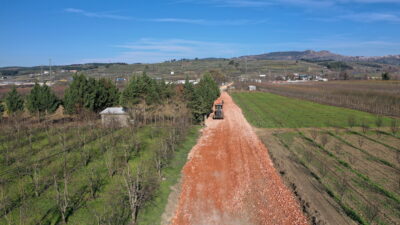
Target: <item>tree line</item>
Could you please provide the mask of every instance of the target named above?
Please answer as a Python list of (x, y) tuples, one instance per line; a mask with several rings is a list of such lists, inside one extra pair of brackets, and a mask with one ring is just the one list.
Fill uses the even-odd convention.
[(5, 98), (5, 108), (0, 101), (0, 117), (6, 109), (9, 115), (14, 116), (21, 113), (27, 109), (32, 115), (36, 115), (40, 117), (54, 113), (61, 104), (66, 114), (79, 114), (85, 111), (97, 113), (108, 107), (120, 105), (129, 108), (133, 108), (141, 103), (150, 106), (161, 105), (170, 100), (178, 95), (183, 95), (183, 99), (192, 113), (194, 121), (198, 122), (202, 121), (203, 117), (211, 113), (213, 102), (220, 94), (218, 85), (214, 79), (220, 80), (222, 75), (212, 71), (205, 73), (203, 77), (197, 85), (192, 84), (186, 79), (182, 93), (178, 91), (174, 85), (166, 83), (163, 79), (159, 80), (152, 79), (145, 72), (140, 76), (133, 76), (127, 85), (121, 92), (111, 80), (102, 78), (98, 80), (81, 74), (77, 74), (73, 76), (73, 81), (66, 90), (63, 99), (58, 98), (47, 84), (40, 85), (36, 83), (29, 94), (24, 98), (17, 90), (15, 86), (7, 94)]

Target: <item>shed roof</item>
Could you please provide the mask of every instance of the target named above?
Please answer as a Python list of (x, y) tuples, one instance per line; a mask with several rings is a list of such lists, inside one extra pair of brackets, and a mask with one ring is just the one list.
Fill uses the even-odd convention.
[(112, 114), (116, 115), (121, 114), (127, 114), (126, 109), (122, 107), (109, 107), (100, 112), (101, 115), (106, 114)]

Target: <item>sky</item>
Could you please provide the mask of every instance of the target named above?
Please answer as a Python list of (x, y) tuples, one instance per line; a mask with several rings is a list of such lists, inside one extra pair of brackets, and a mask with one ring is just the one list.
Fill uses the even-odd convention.
[(278, 51), (328, 50), (339, 54), (357, 56), (379, 56), (391, 54), (400, 54), (400, 0), (178, 0), (67, 0), (0, 0), (0, 66), (23, 66), (46, 65), (51, 58), (53, 65), (60, 65), (95, 62), (151, 63), (183, 58), (232, 57)]

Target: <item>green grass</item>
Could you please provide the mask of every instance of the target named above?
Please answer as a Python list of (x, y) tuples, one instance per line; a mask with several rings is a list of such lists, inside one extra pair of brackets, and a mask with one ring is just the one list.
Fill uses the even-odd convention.
[[(359, 124), (363, 121), (371, 127), (373, 127), (376, 119), (376, 116), (372, 114), (360, 111), (338, 107), (319, 104), (308, 101), (285, 97), (269, 93), (259, 92), (233, 92), (232, 96), (235, 102), (240, 106), (248, 121), (254, 126), (264, 128), (291, 128), (314, 127), (330, 127), (335, 126), (344, 127), (348, 127), (348, 119), (352, 117), (356, 120), (357, 124)], [(384, 117), (383, 120), (384, 125), (390, 125), (390, 118)]]

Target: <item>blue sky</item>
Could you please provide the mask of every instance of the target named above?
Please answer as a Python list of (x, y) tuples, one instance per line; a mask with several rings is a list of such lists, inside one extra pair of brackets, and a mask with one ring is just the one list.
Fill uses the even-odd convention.
[(400, 54), (400, 0), (201, 0), (144, 0), (120, 0), (108, 1), (72, 0), (56, 1), (40, 0), (34, 1), (0, 0), (0, 66), (26, 66), (47, 64), (50, 57), (54, 64), (63, 64), (97, 62), (158, 62), (170, 59), (216, 57), (231, 57), (276, 51), (299, 50), (327, 50), (346, 55), (376, 56), (391, 54)]

